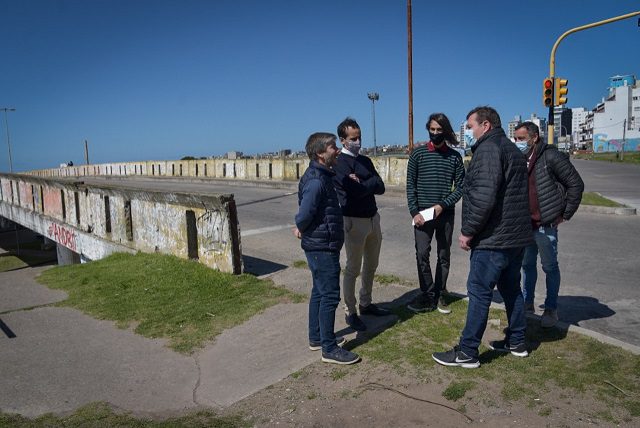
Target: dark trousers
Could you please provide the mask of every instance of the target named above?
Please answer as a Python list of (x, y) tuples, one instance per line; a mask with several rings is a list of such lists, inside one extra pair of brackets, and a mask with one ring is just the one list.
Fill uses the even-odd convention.
[[(450, 264), (450, 249), (452, 240), (455, 212), (452, 210), (448, 211), (444, 211), (434, 220), (427, 222), (420, 227), (414, 227), (415, 242), (417, 266), (420, 289), (431, 302), (437, 302), (441, 292), (446, 289), (447, 282)], [(436, 238), (437, 248), (437, 259), (435, 277), (434, 281), (430, 265), (430, 259), (431, 244), (434, 233)]]
[(526, 322), (524, 307), (524, 301), (520, 286), (520, 271), (524, 252), (524, 248), (514, 248), (501, 250), (477, 249), (471, 250), (470, 261), (470, 267), (467, 285), (469, 301), (466, 322), (460, 341), (460, 349), (471, 357), (477, 357), (480, 343), (486, 328), (494, 288), (496, 285), (504, 301), (508, 322), (508, 326), (505, 332), (506, 341), (515, 346), (524, 343), (525, 339)]

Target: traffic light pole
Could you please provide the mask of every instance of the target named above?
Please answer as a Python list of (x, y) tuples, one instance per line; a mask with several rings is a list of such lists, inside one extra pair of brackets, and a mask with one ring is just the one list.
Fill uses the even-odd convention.
[[(640, 10), (623, 15), (596, 22), (571, 29), (562, 34), (556, 41), (551, 51), (550, 60), (550, 68), (549, 77), (555, 81), (555, 55), (557, 48), (561, 41), (569, 35), (576, 32), (603, 25), (636, 16), (640, 15)], [(554, 144), (554, 105), (549, 106), (548, 131), (547, 137), (548, 139), (548, 144)]]

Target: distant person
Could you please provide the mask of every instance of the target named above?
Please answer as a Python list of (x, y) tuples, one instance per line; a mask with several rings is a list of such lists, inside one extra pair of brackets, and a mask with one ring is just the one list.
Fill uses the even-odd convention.
[[(451, 311), (443, 294), (447, 293), (447, 282), (450, 265), (450, 255), (455, 215), (455, 206), (462, 196), (465, 171), (461, 155), (448, 145), (457, 145), (456, 138), (448, 118), (443, 113), (434, 113), (427, 119), (426, 126), (429, 136), (429, 142), (413, 149), (408, 161), (406, 185), (406, 192), (409, 211), (413, 219), (417, 266), (420, 292), (412, 302), (406, 306), (415, 313), (437, 310), (447, 315)], [(431, 243), (435, 233), (437, 250), (435, 282), (432, 273), (430, 263)], [(426, 220), (420, 212), (430, 208), (434, 209), (433, 220)]]
[(333, 181), (335, 174), (330, 168), (335, 164), (336, 156), (338, 152), (335, 135), (328, 133), (314, 133), (308, 139), (305, 148), (310, 160), (309, 167), (300, 179), (298, 195), (299, 210), (295, 218), (296, 227), (292, 231), (301, 241), (301, 246), (305, 253), (312, 276), (313, 284), (309, 305), (309, 349), (314, 350), (322, 350), (322, 361), (339, 364), (352, 364), (359, 361), (359, 356), (340, 347), (345, 340), (341, 338), (336, 339), (334, 331), (335, 312), (340, 300), (340, 252), (344, 242), (343, 219)]
[[(346, 323), (356, 331), (365, 331), (367, 327), (358, 315), (358, 310), (361, 315), (383, 316), (390, 315), (390, 311), (372, 303), (372, 292), (374, 276), (378, 265), (382, 239), (380, 221), (375, 196), (385, 193), (385, 186), (370, 158), (361, 154), (361, 129), (355, 120), (348, 117), (338, 125), (337, 132), (342, 144), (342, 149), (333, 168), (335, 172), (334, 182), (344, 218), (346, 262), (343, 278), (343, 292)], [(355, 287), (357, 275), (361, 276), (358, 309), (356, 305)]]
[(583, 181), (567, 155), (558, 151), (557, 147), (544, 143), (540, 137), (538, 126), (530, 122), (525, 122), (515, 127), (515, 142), (527, 143), (528, 186), (529, 206), (535, 242), (525, 248), (522, 269), (523, 292), (525, 303), (525, 311), (535, 313), (534, 299), (537, 276), (537, 257), (539, 252), (543, 270), (546, 276), (546, 297), (540, 326), (546, 328), (554, 327), (558, 320), (557, 302), (561, 279), (557, 257), (558, 253), (558, 227), (561, 222), (570, 220), (577, 210), (580, 204), (584, 187)]
[(458, 239), (462, 250), (471, 250), (467, 288), (469, 299), (466, 321), (459, 343), (451, 350), (432, 354), (433, 359), (441, 365), (475, 368), (480, 366), (478, 349), (485, 330), (494, 288), (496, 284), (505, 304), (508, 323), (505, 340), (490, 342), (489, 347), (499, 352), (510, 352), (515, 356), (526, 357), (528, 353), (525, 342), (526, 322), (524, 308), (524, 301), (520, 287), (520, 268), (525, 247), (532, 242), (527, 190), (527, 169), (525, 156), (505, 135), (498, 113), (493, 108), (487, 106), (474, 108), (467, 115), (467, 131), (470, 135), (473, 154), (465, 179), (463, 194), (461, 234)]

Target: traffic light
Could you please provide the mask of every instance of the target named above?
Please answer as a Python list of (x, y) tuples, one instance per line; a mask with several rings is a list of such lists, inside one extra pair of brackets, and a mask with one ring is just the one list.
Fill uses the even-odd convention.
[(556, 78), (555, 81), (555, 89), (554, 94), (555, 101), (554, 105), (558, 106), (564, 104), (566, 104), (568, 100), (565, 96), (568, 92), (567, 84), (568, 86), (568, 79)]
[(543, 103), (545, 107), (551, 107), (553, 103), (553, 97), (552, 99), (553, 91), (553, 79), (549, 78), (545, 78), (543, 81)]

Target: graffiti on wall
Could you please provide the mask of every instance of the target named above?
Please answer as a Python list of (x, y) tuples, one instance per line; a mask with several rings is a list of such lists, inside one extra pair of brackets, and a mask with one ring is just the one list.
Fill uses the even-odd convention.
[(59, 225), (55, 223), (51, 223), (48, 228), (47, 233), (50, 239), (51, 239), (70, 249), (75, 252), (77, 252), (77, 236), (76, 232), (71, 229)]
[(197, 219), (197, 226), (200, 237), (200, 244), (203, 252), (223, 252), (227, 244), (226, 238), (228, 234), (226, 228), (228, 227), (222, 211), (208, 210)]
[(627, 152), (634, 151), (640, 151), (640, 139), (636, 138), (632, 138), (624, 140), (620, 139), (609, 139), (607, 134), (594, 134), (593, 139), (593, 151), (597, 153), (600, 152), (618, 152), (623, 150)]

